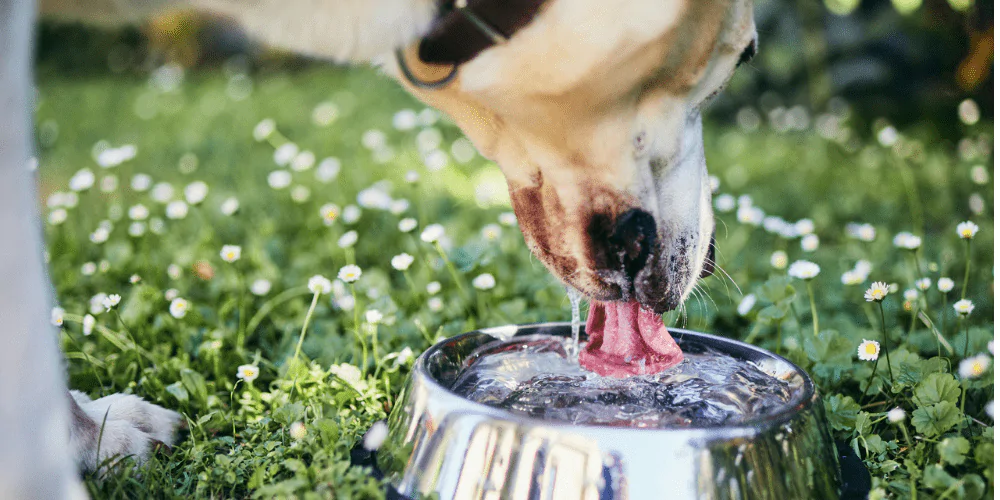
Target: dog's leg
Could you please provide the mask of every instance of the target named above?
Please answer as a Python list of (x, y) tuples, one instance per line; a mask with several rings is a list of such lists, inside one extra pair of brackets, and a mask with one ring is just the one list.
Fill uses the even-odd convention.
[(75, 473), (71, 455), (65, 451), (69, 427), (65, 386), (57, 352), (57, 332), (48, 322), (51, 292), (43, 262), (43, 250), (35, 174), (29, 170), (32, 122), (31, 111), (32, 76), (31, 63), (35, 2), (30, 0), (0, 1), (0, 326), (0, 441), (0, 498), (35, 499), (86, 497)]
[(115, 394), (93, 401), (83, 393), (70, 390), (70, 402), (72, 423), (70, 444), (81, 470), (89, 470), (115, 463), (117, 458), (131, 457), (140, 463), (147, 458), (154, 444), (173, 445), (174, 431), (181, 418), (180, 414), (149, 403), (134, 395)]

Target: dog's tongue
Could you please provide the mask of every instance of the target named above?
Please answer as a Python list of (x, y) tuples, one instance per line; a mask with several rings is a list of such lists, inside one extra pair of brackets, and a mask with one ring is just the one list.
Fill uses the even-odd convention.
[(683, 360), (683, 354), (665, 327), (659, 315), (641, 307), (638, 302), (604, 302), (592, 301), (586, 327), (589, 340), (578, 358), (582, 367), (599, 375), (622, 378), (634, 375), (655, 374), (675, 366)]

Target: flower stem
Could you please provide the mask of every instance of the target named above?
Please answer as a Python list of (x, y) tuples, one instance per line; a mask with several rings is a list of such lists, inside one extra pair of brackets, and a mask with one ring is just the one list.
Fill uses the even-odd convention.
[(809, 279), (806, 284), (809, 296), (813, 324), (814, 336), (818, 336), (819, 330), (818, 316), (814, 294), (811, 282)]
[(877, 359), (876, 362), (872, 369), (872, 372), (869, 378), (865, 387), (862, 392), (861, 398), (866, 397), (867, 392), (870, 388), (876, 372), (877, 370)]
[(439, 242), (435, 242), (434, 245), (438, 253), (444, 261), (449, 272), (453, 280), (461, 291), (463, 296), (467, 296), (467, 292), (463, 283), (458, 274), (457, 270), (446, 254)]
[(912, 447), (912, 442), (909, 435), (905, 425), (902, 421), (901, 423), (900, 421), (899, 426), (903, 432), (906, 441), (908, 446)]
[(352, 282), (351, 287), (351, 292), (354, 299), (353, 317), (354, 323), (354, 330), (355, 336), (361, 344), (362, 350), (362, 362), (360, 366), (363, 373), (367, 366), (368, 351), (367, 347), (367, 343), (360, 328), (361, 328), (359, 316), (360, 305), (357, 300), (356, 287)]
[(314, 293), (310, 306), (307, 312), (299, 338), (296, 347), (293, 359), (297, 360), (300, 354), (307, 328), (319, 299), (320, 293)]
[(886, 355), (885, 356), (890, 376), (890, 381), (893, 386), (894, 384), (894, 378), (889, 354), (891, 350), (890, 347), (886, 329), (885, 322), (884, 308), (881, 301), (879, 303), (879, 308), (881, 316), (881, 323), (883, 336), (883, 340), (885, 344)]
[(968, 284), (970, 275), (971, 265), (971, 239), (966, 239), (966, 262), (961, 298), (963, 301), (966, 297)]
[(969, 324), (966, 318), (960, 315), (960, 321), (964, 324), (965, 328), (965, 342), (963, 352), (963, 358), (968, 358), (969, 342)]

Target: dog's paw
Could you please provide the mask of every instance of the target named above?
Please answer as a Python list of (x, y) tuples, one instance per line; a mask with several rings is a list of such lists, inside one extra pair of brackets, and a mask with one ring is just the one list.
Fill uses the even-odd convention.
[(115, 394), (94, 400), (79, 392), (72, 391), (73, 425), (71, 434), (72, 446), (76, 454), (78, 463), (83, 470), (91, 470), (111, 464), (125, 457), (131, 457), (139, 463), (146, 461), (155, 444), (160, 443), (169, 447), (173, 444), (175, 432), (181, 420), (180, 414), (145, 401), (136, 395)]

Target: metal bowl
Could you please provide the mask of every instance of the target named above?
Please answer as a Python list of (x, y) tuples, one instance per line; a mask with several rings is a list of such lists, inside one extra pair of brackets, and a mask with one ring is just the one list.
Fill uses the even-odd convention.
[(435, 494), (440, 499), (692, 499), (696, 498), (767, 499), (834, 499), (839, 497), (840, 469), (822, 403), (808, 374), (780, 356), (741, 342), (697, 332), (670, 329), (683, 351), (710, 349), (751, 362), (772, 375), (786, 379), (795, 389), (791, 401), (777, 411), (730, 426), (650, 429), (579, 425), (527, 417), (468, 400), (448, 390), (478, 347), (516, 337), (541, 334), (569, 337), (571, 328), (568, 322), (483, 329), (438, 342), (419, 357), (389, 421), (390, 434), (376, 456), (378, 465), (396, 491), (413, 499)]

